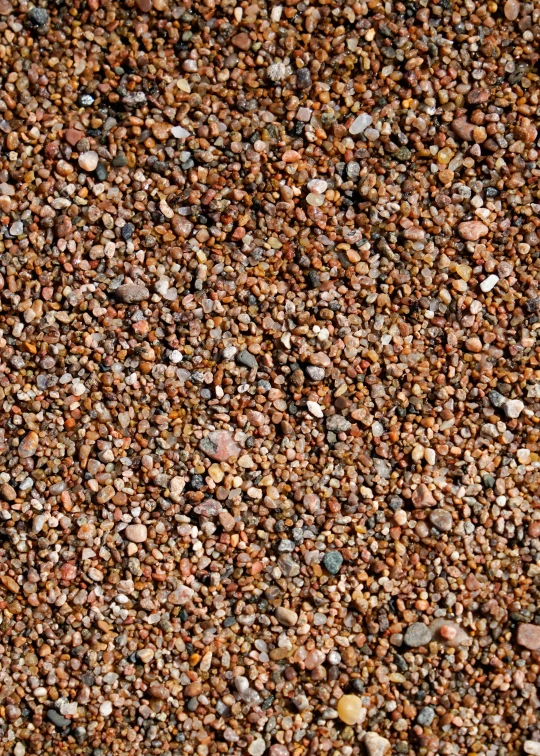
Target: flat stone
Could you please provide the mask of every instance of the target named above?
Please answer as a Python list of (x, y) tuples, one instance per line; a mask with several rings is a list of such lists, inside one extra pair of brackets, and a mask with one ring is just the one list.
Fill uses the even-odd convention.
[(121, 302), (129, 304), (136, 303), (146, 300), (150, 297), (150, 291), (144, 284), (136, 283), (129, 283), (122, 285), (115, 290), (115, 297)]
[(222, 430), (223, 431), (212, 431), (199, 442), (199, 447), (207, 456), (216, 461), (221, 462), (225, 461), (232, 457), (236, 457), (240, 454), (241, 450), (234, 440), (231, 432)]
[(147, 539), (147, 527), (143, 524), (131, 524), (126, 527), (125, 532), (126, 537), (130, 542), (135, 543), (144, 543)]
[(458, 224), (458, 232), (463, 239), (467, 241), (476, 241), (488, 234), (489, 229), (485, 224), (479, 221), (468, 221)]
[(236, 355), (236, 359), (237, 363), (250, 369), (258, 368), (258, 362), (253, 354), (246, 350), (242, 350)]
[(530, 650), (535, 651), (540, 649), (540, 625), (537, 625), (525, 623), (518, 626), (516, 639), (518, 644)]
[(373, 732), (367, 732), (363, 741), (364, 746), (367, 756), (384, 756), (390, 748), (390, 741), (377, 733)]
[(275, 611), (275, 616), (278, 622), (282, 625), (286, 627), (292, 627), (296, 625), (298, 620), (298, 614), (294, 611), (288, 608), (282, 607), (277, 607)]
[(334, 575), (338, 574), (343, 562), (343, 557), (340, 552), (336, 550), (332, 550), (325, 553), (323, 560), (324, 567), (328, 570), (327, 571)]
[(432, 635), (431, 630), (424, 623), (418, 622), (409, 626), (405, 632), (404, 639), (405, 644), (411, 648), (416, 648), (427, 645), (431, 641)]

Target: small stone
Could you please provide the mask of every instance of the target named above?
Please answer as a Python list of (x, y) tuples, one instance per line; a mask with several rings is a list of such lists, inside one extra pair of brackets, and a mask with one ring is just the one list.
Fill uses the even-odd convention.
[(341, 415), (337, 414), (331, 416), (327, 418), (326, 422), (326, 426), (328, 430), (336, 432), (347, 432), (351, 427), (351, 422)]
[(242, 350), (236, 355), (236, 359), (237, 363), (250, 369), (254, 369), (258, 367), (258, 362), (253, 354), (246, 350)]
[(409, 626), (405, 632), (404, 639), (405, 644), (411, 648), (416, 648), (427, 645), (431, 640), (432, 634), (428, 626), (421, 622), (417, 622)]
[(452, 121), (451, 125), (452, 129), (457, 137), (463, 141), (467, 141), (468, 142), (473, 141), (473, 132), (475, 128), (474, 124), (469, 123), (465, 118), (459, 118)]
[(515, 419), (519, 418), (525, 406), (523, 402), (519, 399), (515, 399), (506, 401), (503, 407), (505, 415), (510, 419)]
[(75, 146), (79, 141), (85, 137), (85, 132), (75, 129), (67, 129), (64, 133), (64, 138), (71, 146)]
[(313, 381), (320, 381), (324, 380), (325, 376), (325, 370), (322, 368), (310, 365), (306, 367), (306, 372), (309, 378)]
[(443, 509), (435, 509), (430, 513), (429, 518), (430, 523), (440, 531), (443, 532), (447, 532), (451, 530), (453, 526), (453, 519), (451, 513)]
[(199, 443), (199, 447), (207, 456), (216, 461), (221, 462), (227, 461), (230, 457), (236, 457), (240, 454), (241, 449), (235, 442), (230, 431), (212, 431), (204, 438)]
[(242, 32), (233, 36), (231, 40), (232, 44), (239, 49), (243, 51), (247, 51), (251, 48), (252, 40), (246, 32)]
[(472, 337), (465, 340), (465, 347), (467, 351), (474, 353), (478, 353), (482, 351), (483, 347), (482, 341), (477, 337)]
[(88, 172), (93, 172), (96, 168), (99, 161), (99, 157), (97, 152), (91, 150), (81, 154), (78, 160), (79, 166), (84, 170)]
[(516, 639), (518, 644), (532, 651), (536, 651), (540, 649), (540, 625), (528, 624), (519, 624), (518, 627)]
[(506, 19), (510, 21), (515, 21), (519, 17), (520, 11), (520, 3), (516, 0), (507, 0), (504, 6), (504, 14)]
[(365, 719), (367, 712), (366, 708), (363, 706), (362, 699), (355, 695), (344, 695), (339, 700), (337, 706), (337, 711), (339, 719), (347, 725), (354, 725), (361, 724)]
[(355, 119), (349, 128), (349, 133), (352, 135), (356, 135), (360, 134), (374, 122), (372, 116), (362, 111)]
[(283, 607), (277, 607), (275, 611), (275, 617), (280, 624), (286, 627), (291, 627), (295, 626), (298, 620), (298, 614), (294, 611), (290, 609)]
[(367, 732), (363, 741), (364, 747), (368, 756), (384, 756), (390, 748), (390, 741), (374, 732)]
[(467, 221), (459, 224), (458, 231), (461, 237), (467, 241), (475, 241), (488, 234), (489, 229), (485, 224), (479, 221)]
[(436, 505), (436, 501), (428, 487), (424, 484), (420, 484), (413, 493), (412, 497), (412, 501), (415, 507), (415, 508), (419, 508), (430, 507)]
[(330, 573), (334, 575), (338, 574), (342, 565), (343, 561), (343, 557), (341, 553), (336, 550), (331, 550), (333, 551), (326, 552), (323, 558), (323, 562), (324, 566)]
[(6, 589), (12, 593), (17, 594), (20, 592), (20, 588), (17, 582), (12, 577), (7, 575), (0, 576), (0, 580)]
[(492, 406), (496, 408), (500, 408), (504, 406), (507, 400), (502, 394), (494, 390), (488, 391), (488, 397), (490, 402)]
[(70, 720), (60, 714), (60, 713), (53, 709), (48, 709), (46, 715), (48, 720), (52, 722), (56, 727), (61, 728), (70, 727), (72, 723)]
[(104, 717), (110, 716), (112, 712), (113, 708), (112, 703), (109, 701), (103, 701), (100, 706), (99, 711), (100, 715)]
[(29, 10), (27, 14), (27, 18), (30, 24), (37, 28), (43, 27), (47, 25), (49, 21), (49, 15), (48, 11), (44, 8), (38, 7), (34, 7)]
[(297, 112), (296, 117), (298, 120), (304, 123), (308, 123), (311, 119), (313, 112), (311, 108), (304, 107), (300, 107)]
[(144, 284), (129, 283), (122, 285), (116, 289), (115, 296), (119, 301), (128, 304), (137, 303), (146, 300), (150, 297), (150, 291)]
[(490, 275), (484, 280), (480, 284), (480, 288), (482, 292), (487, 293), (491, 291), (497, 284), (499, 280), (498, 276), (494, 274)]
[(130, 542), (135, 543), (144, 543), (147, 539), (147, 527), (142, 524), (133, 524), (126, 527), (125, 532), (126, 537)]
[(421, 709), (417, 716), (417, 723), (422, 726), (430, 726), (435, 718), (435, 711), (430, 707), (426, 706)]
[(218, 519), (225, 532), (230, 532), (235, 529), (236, 522), (235, 518), (227, 511), (224, 510), (219, 512)]
[(274, 83), (278, 83), (285, 79), (287, 75), (287, 67), (282, 63), (274, 63), (267, 67), (266, 71), (266, 75), (269, 80)]
[(326, 658), (325, 653), (318, 649), (313, 649), (309, 651), (304, 661), (304, 665), (306, 670), (310, 671), (323, 664)]
[(166, 141), (169, 137), (171, 133), (172, 128), (170, 124), (162, 122), (153, 122), (150, 127), (153, 135), (157, 140), (162, 141)]
[(38, 434), (34, 431), (30, 431), (25, 437), (20, 445), (18, 449), (19, 455), (23, 459), (31, 457), (36, 453), (38, 446), (39, 442), (39, 438)]
[(180, 126), (176, 126), (172, 128), (171, 133), (172, 136), (177, 139), (186, 139), (191, 136), (190, 132), (184, 128)]
[(524, 752), (532, 756), (540, 756), (540, 741), (526, 740), (524, 744)]
[(257, 738), (252, 742), (248, 748), (248, 753), (252, 756), (262, 756), (266, 749), (266, 745), (265, 741), (261, 738)]
[(296, 85), (298, 89), (309, 89), (312, 85), (312, 78), (310, 70), (305, 67), (298, 70), (296, 74)]
[(323, 418), (324, 414), (322, 408), (317, 402), (313, 401), (307, 401), (306, 404), (308, 411), (316, 418)]
[(4, 500), (8, 502), (14, 501), (17, 497), (16, 491), (11, 485), (7, 483), (0, 484), (0, 497)]

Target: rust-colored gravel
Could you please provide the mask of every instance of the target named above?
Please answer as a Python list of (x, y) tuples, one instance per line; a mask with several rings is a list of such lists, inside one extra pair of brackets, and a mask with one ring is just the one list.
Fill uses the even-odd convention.
[(227, 0), (38, 0), (0, 0), (0, 756), (325, 756), (509, 756), (540, 753), (540, 399), (539, 84), (540, 8), (539, 2), (285, 0), (282, 4)]

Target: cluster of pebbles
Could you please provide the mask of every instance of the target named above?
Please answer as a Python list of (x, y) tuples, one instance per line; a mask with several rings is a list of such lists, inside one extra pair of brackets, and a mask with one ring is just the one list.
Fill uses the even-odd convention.
[(57, 0), (0, 0), (0, 752), (6, 756), (205, 756), (212, 754), (263, 756), (448, 756), (540, 754), (540, 185), (540, 5), (516, 0), (282, 0)]

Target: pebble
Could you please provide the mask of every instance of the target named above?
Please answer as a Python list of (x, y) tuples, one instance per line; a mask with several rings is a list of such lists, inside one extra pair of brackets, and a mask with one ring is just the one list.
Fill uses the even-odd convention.
[(280, 624), (286, 627), (292, 627), (296, 625), (298, 620), (298, 614), (294, 611), (290, 609), (281, 606), (276, 608), (275, 613), (275, 617)]
[(375, 732), (367, 732), (363, 741), (364, 747), (368, 756), (384, 756), (390, 748), (390, 741)]
[(428, 645), (431, 640), (432, 634), (430, 628), (422, 622), (416, 622), (408, 627), (404, 635), (404, 643), (411, 648), (415, 648)]
[(323, 558), (323, 564), (327, 571), (334, 575), (338, 574), (342, 565), (343, 561), (343, 557), (340, 552), (334, 550), (326, 553)]
[(322, 409), (320, 405), (316, 402), (312, 401), (307, 401), (306, 404), (308, 411), (316, 418), (323, 418), (324, 414)]
[(506, 19), (510, 21), (515, 21), (519, 17), (521, 4), (516, 0), (506, 0), (504, 7), (504, 14)]
[(373, 117), (366, 113), (359, 113), (356, 117), (349, 128), (349, 133), (352, 135), (357, 135), (363, 133), (373, 122)]
[(135, 543), (144, 543), (147, 539), (147, 527), (142, 524), (134, 524), (132, 525), (128, 525), (125, 531), (126, 537), (130, 542)]
[(92, 150), (81, 153), (79, 157), (78, 162), (80, 167), (84, 170), (88, 172), (94, 172), (98, 165), (99, 159), (98, 153)]
[(418, 724), (424, 727), (430, 727), (435, 717), (435, 712), (433, 708), (426, 706), (421, 709), (418, 714), (416, 720)]
[(533, 756), (540, 756), (540, 741), (526, 740), (524, 743), (524, 752)]
[(497, 284), (500, 278), (496, 275), (492, 274), (485, 279), (480, 283), (480, 288), (482, 292), (487, 293), (491, 291)]
[(27, 18), (31, 25), (38, 28), (44, 27), (48, 24), (49, 20), (49, 14), (47, 10), (43, 8), (39, 7), (30, 8), (27, 14)]
[(518, 624), (516, 639), (518, 644), (532, 651), (540, 650), (540, 625), (535, 625), (527, 623)]
[(184, 128), (180, 126), (174, 126), (171, 130), (171, 134), (174, 138), (179, 139), (186, 139), (191, 136), (189, 131)]
[(250, 369), (255, 369), (259, 366), (257, 360), (253, 354), (246, 350), (241, 350), (236, 356), (236, 361), (241, 365), (246, 367)]
[(488, 233), (489, 229), (485, 224), (479, 221), (468, 221), (458, 224), (458, 231), (461, 237), (467, 241), (477, 241)]
[(138, 303), (149, 299), (150, 295), (149, 289), (144, 284), (129, 283), (128, 284), (124, 284), (117, 288), (114, 293), (117, 299), (121, 302), (128, 304)]
[(524, 403), (521, 400), (515, 399), (513, 400), (509, 400), (504, 403), (503, 407), (505, 415), (510, 419), (515, 419), (519, 418), (525, 407)]
[(202, 451), (210, 458), (219, 462), (224, 462), (232, 457), (236, 457), (240, 454), (241, 450), (234, 440), (232, 434), (227, 431), (213, 431), (200, 441), (199, 446)]
[(340, 720), (348, 725), (354, 725), (361, 724), (365, 719), (367, 712), (366, 708), (363, 705), (362, 699), (355, 695), (344, 695), (339, 700), (337, 704), (337, 712)]
[(451, 530), (453, 526), (453, 519), (451, 513), (443, 509), (436, 509), (429, 513), (429, 520), (432, 525), (442, 532), (447, 532)]
[(62, 728), (70, 727), (72, 723), (71, 720), (61, 715), (60, 713), (53, 709), (48, 709), (46, 713), (47, 719), (51, 722), (57, 727)]
[(326, 425), (328, 430), (333, 431), (337, 433), (349, 431), (351, 427), (351, 422), (341, 415), (333, 415), (328, 417), (326, 421)]
[(266, 749), (266, 745), (265, 741), (261, 738), (255, 738), (248, 748), (248, 753), (252, 756), (262, 756)]
[(39, 444), (39, 438), (38, 434), (34, 431), (30, 431), (24, 438), (18, 448), (19, 455), (22, 459), (26, 459), (31, 457), (35, 455)]

